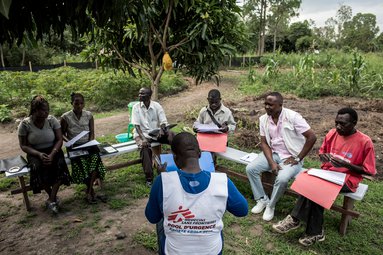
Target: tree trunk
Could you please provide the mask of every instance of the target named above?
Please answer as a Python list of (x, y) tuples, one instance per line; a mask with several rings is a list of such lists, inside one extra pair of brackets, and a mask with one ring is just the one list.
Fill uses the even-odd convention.
[(24, 66), (25, 65), (24, 61), (25, 63), (25, 48), (23, 48), (22, 57), (21, 66)]
[(152, 100), (157, 101), (158, 101), (159, 91), (159, 87), (160, 81), (164, 70), (162, 65), (158, 72), (154, 73), (152, 76), (152, 82), (151, 86), (152, 92)]
[(276, 29), (274, 30), (273, 43), (273, 53), (275, 53), (276, 49), (276, 39), (277, 35), (276, 37), (277, 33)]
[(5, 66), (3, 53), (2, 44), (0, 44), (0, 54), (2, 67), (4, 68)]
[(265, 38), (266, 22), (266, 14), (267, 4), (267, 0), (264, 0), (263, 3), (263, 20), (262, 33), (261, 50), (261, 54), (262, 56), (264, 52), (265, 42)]
[(263, 54), (264, 50), (265, 31), (266, 25), (266, 14), (267, 4), (267, 0), (261, 0), (260, 13), (260, 22), (259, 35), (258, 44), (257, 55), (259, 56)]

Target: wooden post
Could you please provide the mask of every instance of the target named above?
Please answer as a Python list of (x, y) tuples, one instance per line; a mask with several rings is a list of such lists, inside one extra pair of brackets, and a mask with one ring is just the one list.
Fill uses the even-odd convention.
[(98, 69), (98, 60), (96, 58), (95, 64), (95, 68)]
[(33, 71), (31, 61), (29, 61), (29, 68), (31, 72)]
[(229, 68), (231, 68), (231, 56), (229, 56)]
[(0, 44), (0, 54), (1, 62), (3, 69), (5, 67), (4, 58), (2, 46), (2, 44)]
[(65, 59), (63, 64), (65, 68), (67, 65), (66, 60)]
[(26, 207), (27, 211), (30, 211), (31, 209), (29, 200), (26, 187), (25, 184), (24, 177), (22, 176), (18, 176), (20, 186), (22, 190), (24, 203)]
[[(347, 228), (352, 219), (352, 216), (345, 214), (342, 213), (341, 222), (339, 230), (340, 234), (343, 236), (346, 234)], [(344, 209), (348, 211), (352, 210), (354, 208), (354, 204), (355, 200), (349, 197), (344, 196), (343, 206), (343, 210)]]

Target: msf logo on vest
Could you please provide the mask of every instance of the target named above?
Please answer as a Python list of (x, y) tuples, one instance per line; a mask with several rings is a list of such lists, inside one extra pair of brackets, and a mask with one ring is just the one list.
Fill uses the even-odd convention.
[(188, 209), (183, 209), (182, 206), (179, 206), (178, 211), (171, 212), (169, 216), (168, 215), (168, 220), (173, 222), (174, 223), (182, 222), (185, 219), (190, 219), (195, 217), (195, 215)]

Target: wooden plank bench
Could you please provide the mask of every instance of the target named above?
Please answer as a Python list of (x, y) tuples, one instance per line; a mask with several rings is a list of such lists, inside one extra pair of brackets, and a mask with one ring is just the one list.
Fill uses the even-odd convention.
[[(23, 193), (23, 202), (28, 212), (31, 208), (28, 196), (28, 191), (32, 190), (29, 184), (26, 184), (25, 181), (24, 176), (29, 175), (29, 168), (25, 167), (21, 171), (14, 173), (10, 173), (6, 172), (5, 175), (8, 178), (13, 178), (17, 177), (19, 181), (19, 188), (11, 190), (11, 195), (16, 194)], [(116, 153), (105, 154), (101, 155), (101, 159), (102, 158), (112, 157), (139, 150), (135, 141), (131, 141), (112, 145), (117, 151)], [(130, 161), (122, 163), (106, 166), (106, 170), (113, 170), (141, 163), (141, 159), (135, 159)], [(70, 159), (66, 156), (65, 160), (68, 166), (71, 164)], [(152, 146), (158, 146), (158, 143), (152, 143)]]
[[(343, 205), (341, 206), (333, 204), (330, 210), (336, 211), (341, 213), (341, 219), (339, 229), (339, 231), (342, 236), (346, 234), (347, 228), (352, 218), (358, 218), (361, 214), (358, 212), (353, 210), (355, 201), (358, 200), (358, 201), (362, 200), (366, 193), (368, 189), (368, 185), (360, 183), (358, 188), (355, 193), (339, 193), (344, 196)], [(235, 162), (241, 164), (246, 165), (249, 163), (240, 159), (249, 153), (232, 148), (228, 147), (225, 153), (216, 153), (217, 156), (227, 160)], [(272, 190), (275, 178), (275, 175), (271, 173), (266, 172), (262, 174), (262, 182), (266, 192), (270, 194)], [(223, 166), (217, 165), (215, 170), (227, 173), (230, 177), (235, 177), (242, 180), (248, 181), (247, 175), (235, 172), (230, 170)], [(294, 191), (288, 188), (285, 193), (285, 194), (297, 197), (299, 195)]]

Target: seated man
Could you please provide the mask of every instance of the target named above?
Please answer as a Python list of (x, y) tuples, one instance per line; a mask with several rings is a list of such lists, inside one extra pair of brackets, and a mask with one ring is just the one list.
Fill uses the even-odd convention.
[[(251, 212), (256, 214), (260, 213), (266, 208), (262, 219), (269, 222), (274, 216), (275, 207), (277, 202), (284, 193), (287, 187), (289, 180), (293, 178), (301, 171), (303, 163), (303, 159), (309, 152), (312, 148), (316, 140), (316, 136), (305, 120), (299, 113), (283, 107), (283, 98), (281, 94), (277, 92), (273, 92), (265, 97), (265, 106), (266, 114), (262, 115), (259, 120), (262, 153), (252, 162), (247, 165), (246, 172), (249, 179), (254, 197), (257, 203), (252, 209)], [(277, 174), (270, 200), (265, 193), (261, 181), (261, 174), (266, 171), (271, 171)]]
[[(340, 192), (355, 192), (363, 178), (362, 175), (376, 175), (374, 146), (371, 139), (366, 135), (355, 129), (358, 119), (356, 111), (350, 108), (344, 108), (339, 110), (335, 120), (335, 128), (328, 132), (319, 151), (319, 157), (322, 162), (321, 168), (325, 170), (347, 173), (345, 183)], [(291, 213), (283, 220), (273, 226), (274, 230), (280, 233), (286, 233), (300, 226), (300, 221), (304, 221), (307, 223), (304, 237), (299, 238), (299, 243), (305, 246), (309, 246), (313, 244), (317, 241), (325, 241), (323, 226), (324, 217), (323, 219), (324, 208), (310, 200), (302, 196), (300, 196)]]
[(159, 128), (159, 134), (156, 138), (156, 142), (167, 144), (170, 144), (174, 134), (166, 127), (168, 123), (163, 109), (161, 105), (155, 101), (151, 101), (152, 92), (150, 88), (141, 88), (139, 91), (139, 101), (141, 102), (134, 105), (132, 111), (132, 118), (131, 122), (135, 127), (134, 134), (134, 138), (140, 150), (140, 157), (141, 155), (143, 169), (146, 177), (146, 185), (151, 186), (153, 178), (152, 148), (151, 150), (150, 145), (153, 139), (149, 134), (152, 131)]
[(201, 255), (222, 254), (223, 244), (223, 224), (222, 219), (226, 209), (236, 216), (241, 217), (246, 216), (248, 211), (248, 205), (246, 200), (225, 173), (211, 173), (199, 168), (199, 158), (201, 154), (197, 140), (192, 134), (184, 132), (175, 135), (171, 147), (176, 165), (180, 170), (169, 172), (164, 172), (156, 178), (151, 190), (149, 200), (145, 212), (147, 219), (152, 223), (157, 223), (157, 232), (159, 244), (159, 254), (197, 254)]
[[(234, 132), (236, 126), (236, 122), (235, 122), (231, 111), (221, 103), (221, 95), (218, 89), (213, 89), (209, 91), (207, 100), (208, 100), (209, 105), (201, 109), (198, 118), (196, 122), (203, 124), (209, 124), (214, 123), (219, 127), (222, 132)], [(194, 127), (195, 132), (199, 131)]]

